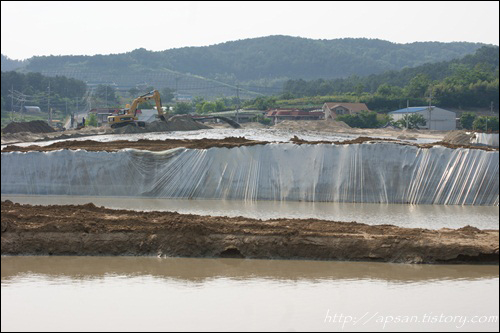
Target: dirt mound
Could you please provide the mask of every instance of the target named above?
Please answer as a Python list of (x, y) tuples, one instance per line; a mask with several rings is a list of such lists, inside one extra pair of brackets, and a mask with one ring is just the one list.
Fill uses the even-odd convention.
[(286, 120), (274, 125), (274, 128), (290, 130), (298, 130), (315, 131), (322, 132), (326, 131), (328, 132), (337, 129), (347, 129), (352, 128), (344, 122), (338, 121), (312, 120), (304, 121), (296, 121)]
[(49, 133), (56, 132), (47, 122), (40, 120), (34, 120), (36, 121), (24, 122), (12, 122), (5, 127), (1, 132), (10, 134), (23, 132), (40, 133)]
[(469, 227), (456, 230), (431, 230), (416, 228), (403, 228), (390, 225), (369, 225), (353, 222), (340, 222), (311, 219), (277, 219), (266, 221), (241, 217), (217, 217), (167, 212), (143, 212), (107, 209), (90, 204), (82, 205), (32, 206), (3, 201), (1, 205), (1, 255), (35, 254), (72, 255), (156, 255), (191, 257), (219, 257), (223, 256), (270, 259), (349, 260), (378, 261), (412, 263), (499, 263), (498, 246), (499, 230), (473, 230)]
[(195, 149), (224, 148), (233, 148), (243, 146), (264, 145), (270, 142), (263, 141), (249, 140), (243, 137), (229, 137), (222, 139), (196, 139), (192, 140), (186, 139), (180, 140), (176, 139), (156, 140), (149, 140), (141, 139), (137, 141), (132, 141), (122, 140), (107, 142), (102, 142), (90, 140), (74, 141), (61, 141), (45, 146), (41, 146), (33, 145), (28, 147), (24, 147), (12, 145), (6, 146), (1, 152), (24, 151), (22, 152), (33, 151), (51, 151), (63, 149), (81, 149), (89, 151), (116, 151), (127, 148), (131, 148), (140, 150), (159, 151), (163, 151), (181, 147)]
[(417, 140), (417, 138), (413, 136), (404, 135), (401, 135), (397, 136), (397, 139), (404, 140)]
[(458, 145), (469, 145), (471, 144), (471, 140), (474, 136), (474, 133), (466, 131), (461, 130), (459, 131), (450, 131), (443, 139), (443, 141), (451, 144)]
[(138, 133), (157, 132), (180, 131), (187, 131), (203, 129), (209, 129), (212, 127), (209, 127), (193, 120), (190, 116), (184, 115), (177, 115), (169, 118), (167, 122), (164, 122), (160, 120), (155, 121), (150, 123), (146, 123), (146, 127), (141, 127), (130, 125), (115, 129), (115, 134), (129, 134)]

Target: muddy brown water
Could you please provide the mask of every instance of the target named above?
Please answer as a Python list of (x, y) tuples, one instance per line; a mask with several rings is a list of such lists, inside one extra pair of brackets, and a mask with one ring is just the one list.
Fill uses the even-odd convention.
[(499, 266), (401, 265), (397, 264), (275, 260), (107, 257), (1, 257), (1, 331), (250, 331), (296, 331), (498, 331), (499, 291)]
[[(499, 266), (477, 265), (415, 265), (382, 263), (273, 260), (166, 258), (138, 257), (87, 257), (3, 256), (1, 260), (1, 331), (265, 331), (499, 331)], [(386, 223), (415, 227), (461, 227), (466, 223), (482, 228), (498, 229), (498, 207), (428, 206), (313, 203), (238, 202), (234, 201), (139, 199), (72, 197), (10, 197), (2, 196), (2, 200), (34, 204), (80, 204), (91, 202), (111, 208), (146, 210), (173, 210), (185, 213), (242, 216), (266, 219), (287, 215), (294, 218), (311, 217), (379, 224)]]
[(380, 224), (390, 224), (402, 227), (435, 229), (439, 229), (444, 227), (456, 229), (469, 225), (482, 229), (499, 229), (499, 214), (498, 207), (481, 206), (435, 205), (409, 205), (391, 204), (299, 202), (251, 201), (223, 200), (199, 200), (99, 197), (61, 196), (24, 196), (2, 195), (1, 200), (9, 200), (19, 203), (37, 205), (72, 204), (85, 204), (91, 202), (98, 206), (115, 209), (125, 209), (151, 211), (174, 211), (184, 214), (206, 215), (235, 217), (240, 216), (266, 220), (276, 218), (312, 218), (348, 222), (354, 221), (373, 225)]

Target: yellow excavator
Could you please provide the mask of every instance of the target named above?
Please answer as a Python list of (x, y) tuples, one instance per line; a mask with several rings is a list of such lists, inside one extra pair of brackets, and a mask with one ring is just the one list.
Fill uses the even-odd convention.
[(127, 105), (128, 109), (125, 109), (122, 114), (107, 117), (108, 123), (112, 128), (116, 128), (125, 126), (130, 125), (145, 127), (145, 122), (138, 121), (137, 112), (137, 108), (139, 104), (150, 99), (154, 99), (156, 106), (158, 114), (158, 118), (163, 121), (167, 122), (165, 115), (163, 111), (159, 92), (156, 89), (150, 92), (140, 96), (134, 99), (131, 106)]

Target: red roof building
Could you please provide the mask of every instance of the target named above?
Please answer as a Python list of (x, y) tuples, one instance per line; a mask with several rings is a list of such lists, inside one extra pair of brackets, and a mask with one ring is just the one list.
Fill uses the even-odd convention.
[(353, 114), (359, 113), (363, 111), (370, 111), (365, 103), (343, 103), (333, 102), (331, 103), (324, 103), (323, 108), (324, 115), (326, 120), (331, 120), (337, 118), (338, 115)]

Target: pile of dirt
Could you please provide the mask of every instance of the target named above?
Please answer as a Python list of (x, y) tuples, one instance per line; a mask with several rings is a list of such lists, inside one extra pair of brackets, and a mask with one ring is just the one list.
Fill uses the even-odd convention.
[(403, 228), (390, 225), (369, 225), (353, 222), (340, 222), (311, 219), (277, 219), (265, 221), (242, 217), (217, 217), (167, 212), (145, 212), (108, 209), (91, 204), (81, 205), (63, 205), (35, 206), (4, 201), (1, 205), (1, 255), (141, 255), (195, 257), (222, 257), (226, 256), (265, 259), (352, 260), (396, 262), (407, 263), (486, 263), (499, 264), (499, 230), (480, 230), (470, 227), (456, 230), (450, 229), (431, 230), (416, 228)]
[(112, 128), (106, 127), (89, 127), (91, 126), (80, 129), (67, 130), (63, 132), (39, 133), (31, 133), (27, 132), (13, 133), (6, 134), (2, 133), (1, 141), (2, 145), (5, 144), (11, 144), (23, 142), (40, 142), (54, 140), (60, 140), (84, 137), (89, 136), (111, 134), (115, 133)]
[(403, 135), (405, 134), (397, 136), (397, 139), (402, 140), (417, 140), (417, 138), (413, 136)]
[(325, 132), (329, 132), (340, 129), (350, 129), (351, 127), (345, 123), (341, 121), (331, 121), (319, 120), (297, 121), (286, 120), (274, 125), (274, 128), (290, 130), (297, 131), (310, 131)]
[(369, 142), (371, 143), (380, 142), (386, 142), (399, 143), (399, 141), (392, 139), (379, 138), (365, 137), (362, 136), (351, 140), (339, 141), (309, 141), (301, 139), (295, 135), (290, 139), (290, 143), (291, 142), (298, 145), (305, 144), (315, 145), (316, 144), (331, 144), (342, 145), (357, 144), (361, 144)]
[(3, 152), (24, 151), (22, 152), (35, 151), (51, 151), (63, 149), (70, 149), (74, 150), (81, 149), (89, 151), (106, 151), (111, 152), (127, 148), (131, 148), (140, 150), (159, 151), (163, 151), (181, 147), (194, 149), (223, 148), (233, 148), (243, 146), (264, 145), (270, 142), (263, 141), (249, 140), (243, 137), (230, 137), (222, 139), (196, 139), (192, 140), (188, 139), (145, 140), (144, 138), (137, 141), (117, 140), (119, 141), (102, 142), (90, 140), (74, 141), (61, 141), (45, 146), (40, 146), (34, 145), (26, 147), (11, 145), (4, 147)]
[(23, 132), (40, 133), (49, 133), (56, 132), (47, 122), (40, 120), (34, 120), (36, 121), (24, 122), (12, 122), (7, 125), (2, 131), (4, 133), (10, 134)]
[(211, 128), (199, 122), (194, 121), (190, 116), (186, 115), (177, 115), (169, 118), (166, 122), (159, 120), (150, 123), (146, 123), (146, 127), (141, 127), (130, 125), (115, 129), (115, 134), (127, 134), (140, 133), (157, 132), (180, 131), (187, 131), (203, 129), (209, 129)]
[(474, 138), (474, 133), (472, 132), (467, 131), (463, 130), (459, 130), (455, 131), (451, 131), (443, 137), (443, 142), (449, 143), (455, 145), (470, 145), (471, 143), (471, 139)]

